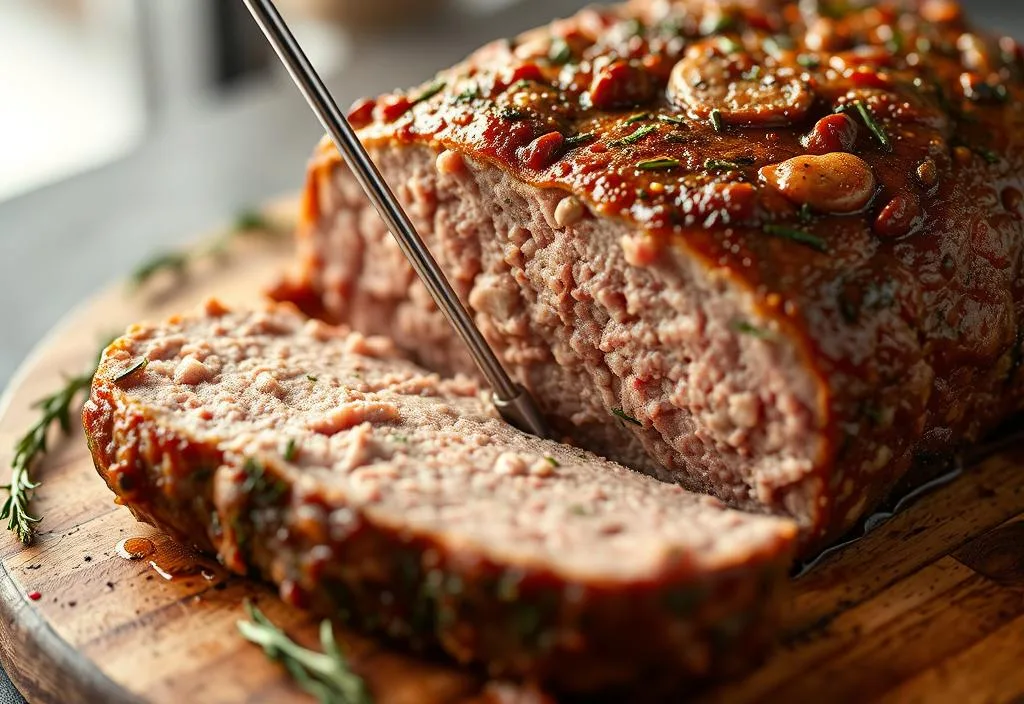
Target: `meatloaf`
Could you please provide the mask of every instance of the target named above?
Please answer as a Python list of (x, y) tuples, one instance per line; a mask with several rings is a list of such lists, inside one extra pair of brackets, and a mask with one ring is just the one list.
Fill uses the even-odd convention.
[[(415, 90), (359, 101), (348, 116), (488, 339), (515, 377), (536, 396), (553, 426), (578, 445), (668, 481), (717, 496), (734, 506), (792, 516), (800, 523), (805, 550), (839, 535), (883, 498), (921, 450), (942, 454), (976, 439), (1022, 405), (1021, 328), (1024, 161), (1024, 57), (1016, 41), (975, 32), (952, 0), (678, 2), (641, 0), (582, 12), (511, 40), (494, 42)], [(304, 198), (298, 261), (276, 294), (315, 315), (392, 338), (431, 370), (473, 372), (473, 366), (334, 149), (324, 141), (311, 161)]]
[(83, 417), (96, 467), (112, 491), (137, 517), (218, 556), (231, 570), (276, 582), (285, 600), (421, 648), (439, 647), (460, 662), (483, 664), (492, 674), (538, 678), (559, 690), (578, 691), (645, 681), (670, 682), (732, 672), (751, 663), (770, 640), (779, 587), (785, 582), (797, 528), (788, 520), (735, 512), (716, 499), (693, 494), (571, 447), (521, 433), (499, 420), (469, 378), (444, 379), (400, 358), (391, 342), (308, 320), (285, 306), (254, 313), (233, 313), (210, 301), (203, 312), (157, 325), (137, 325), (106, 349)]

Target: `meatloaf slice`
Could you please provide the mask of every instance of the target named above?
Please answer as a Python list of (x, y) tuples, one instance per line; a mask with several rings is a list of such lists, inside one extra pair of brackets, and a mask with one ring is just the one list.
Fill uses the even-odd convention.
[(750, 664), (769, 642), (779, 586), (785, 581), (797, 529), (791, 521), (735, 512), (715, 499), (689, 493), (577, 449), (520, 433), (495, 417), (475, 383), (465, 378), (443, 379), (399, 357), (391, 342), (305, 319), (286, 306), (255, 313), (231, 313), (212, 301), (201, 314), (132, 328), (105, 351), (83, 418), (96, 466), (118, 500), (143, 520), (220, 557), (226, 567), (276, 582), (284, 599), (419, 647), (437, 645), (461, 663), (484, 663), (493, 674), (536, 677), (562, 690), (597, 689), (644, 679), (674, 681), (731, 672)]
[[(880, 500), (906, 471), (917, 451), (948, 452), (979, 437), (1021, 407), (1024, 275), (1024, 53), (1013, 39), (990, 37), (971, 29), (957, 3), (639, 0), (579, 13), (510, 41), (494, 42), (418, 89), (358, 102), (349, 116), (493, 346), (559, 429), (580, 445), (645, 472), (718, 496), (733, 505), (791, 515), (800, 523), (808, 550), (843, 532)], [(322, 144), (309, 169), (296, 270), (278, 293), (314, 313), (371, 333), (387, 334), (431, 369), (473, 371), (469, 361), (332, 147)]]

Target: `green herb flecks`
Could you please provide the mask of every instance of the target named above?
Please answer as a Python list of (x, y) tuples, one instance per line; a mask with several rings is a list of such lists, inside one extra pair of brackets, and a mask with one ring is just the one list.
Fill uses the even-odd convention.
[(891, 151), (892, 147), (890, 138), (886, 130), (877, 120), (872, 112), (863, 101), (855, 101), (852, 105), (870, 131), (886, 151)]
[(768, 339), (772, 337), (771, 331), (755, 326), (744, 320), (733, 320), (730, 325), (731, 329), (741, 334), (762, 339)]
[(158, 254), (137, 267), (131, 276), (131, 283), (133, 287), (140, 287), (161, 271), (167, 271), (179, 274), (184, 272), (190, 260), (189, 254), (182, 252), (167, 252)]
[(752, 165), (755, 161), (753, 158), (745, 157), (739, 157), (731, 160), (713, 158), (709, 158), (704, 161), (703, 168), (707, 171), (730, 171), (739, 170), (744, 166)]
[(621, 408), (614, 408), (610, 410), (612, 414), (617, 417), (621, 420), (642, 427), (642, 423), (634, 417), (630, 416), (624, 412)]
[(715, 109), (711, 110), (709, 118), (713, 129), (717, 132), (722, 132), (723, 128), (723, 122), (720, 109)]
[(567, 42), (562, 37), (555, 37), (551, 43), (547, 57), (549, 62), (554, 65), (564, 65), (569, 63), (573, 56), (571, 48)]
[(252, 458), (247, 458), (242, 466), (245, 474), (245, 478), (241, 486), (242, 493), (249, 496), (258, 506), (271, 506), (288, 493), (288, 487), (283, 481), (269, 474), (263, 464)]
[(149, 362), (148, 358), (144, 357), (142, 359), (120, 374), (113, 378), (113, 383), (119, 383), (125, 380), (146, 368)]
[(590, 515), (586, 507), (582, 505), (578, 504), (573, 504), (569, 506), (568, 510), (572, 515), (581, 516), (585, 516)]
[(636, 163), (636, 169), (648, 171), (667, 170), (677, 168), (680, 164), (679, 160), (673, 158), (662, 157), (643, 161)]
[(725, 54), (733, 54), (738, 52), (742, 49), (742, 45), (737, 41), (729, 37), (723, 36), (718, 38), (718, 48)]
[(647, 120), (651, 119), (650, 113), (638, 113), (633, 115), (626, 119), (623, 123), (625, 125), (630, 125)]
[(801, 54), (797, 56), (797, 63), (802, 67), (810, 69), (816, 69), (821, 65), (821, 61), (819, 57), (813, 54)]
[(509, 121), (520, 121), (528, 118), (530, 114), (525, 111), (519, 110), (508, 106), (504, 106), (499, 109), (497, 114), (501, 119)]
[(304, 648), (291, 639), (250, 602), (246, 601), (245, 605), (250, 621), (237, 621), (237, 627), (241, 635), (247, 640), (262, 647), (268, 657), (282, 664), (301, 688), (314, 697), (322, 704), (372, 704), (372, 699), (363, 680), (352, 671), (337, 645), (330, 622), (326, 619), (320, 623), (320, 639), (323, 652), (318, 652)]
[(736, 23), (735, 19), (732, 15), (724, 14), (708, 14), (702, 20), (699, 29), (702, 36), (710, 36), (727, 31), (735, 27)]
[(656, 131), (657, 127), (652, 124), (639, 126), (632, 134), (622, 138), (610, 141), (608, 144), (612, 147), (626, 146), (635, 144), (651, 133)]
[(561, 467), (560, 462), (555, 458), (551, 456), (545, 456), (545, 460), (553, 467)]
[[(32, 470), (37, 460), (44, 456), (48, 450), (48, 430), (56, 422), (65, 434), (71, 431), (72, 405), (82, 392), (89, 389), (99, 361), (98, 357), (96, 363), (88, 372), (72, 377), (66, 377), (63, 386), (56, 392), (37, 401), (32, 407), (40, 410), (41, 416), (17, 442), (11, 465), (11, 483), (0, 487), (9, 494), (0, 511), (0, 520), (8, 520), (7, 529), (14, 533), (19, 541), (25, 544), (31, 543), (41, 517), (29, 514), (29, 506), (33, 493), (41, 484), (32, 478)], [(109, 340), (101, 350), (107, 348)]]
[(306, 374), (305, 377), (308, 381), (312, 383), (316, 383), (318, 381), (318, 377), (314, 375), (310, 374)]
[(827, 253), (828, 247), (826, 241), (819, 237), (803, 230), (781, 225), (771, 224), (767, 224), (762, 227), (764, 232), (770, 235), (783, 238), (788, 239), (809, 247), (821, 253)]
[(564, 143), (565, 150), (572, 149), (584, 145), (593, 141), (596, 139), (596, 134), (592, 132), (585, 132), (565, 138)]
[(246, 209), (238, 213), (235, 218), (233, 227), (235, 232), (246, 231), (269, 231), (273, 227), (264, 214), (256, 210)]
[(294, 438), (290, 438), (287, 442), (283, 453), (283, 457), (286, 461), (291, 462), (295, 460), (298, 454), (297, 442)]
[(412, 104), (415, 105), (430, 99), (443, 91), (447, 84), (446, 81), (440, 80), (426, 87), (418, 94), (412, 98)]
[(457, 103), (468, 103), (473, 101), (482, 97), (480, 89), (477, 84), (470, 84), (454, 97), (454, 101)]
[(659, 114), (654, 118), (660, 121), (665, 123), (680, 126), (684, 126), (687, 124), (685, 120), (681, 118), (670, 115), (663, 114)]

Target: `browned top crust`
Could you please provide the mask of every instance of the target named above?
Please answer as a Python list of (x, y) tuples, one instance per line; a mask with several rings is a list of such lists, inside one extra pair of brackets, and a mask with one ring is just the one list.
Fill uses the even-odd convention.
[[(648, 233), (648, 245), (630, 253), (630, 265), (648, 265), (671, 245), (755, 294), (763, 326), (737, 333), (794, 338), (821, 382), (821, 408), (829, 441), (821, 468), (846, 463), (855, 474), (822, 472), (822, 480), (846, 495), (857, 490), (851, 476), (876, 473), (893, 479), (906, 468), (914, 444), (945, 449), (976, 437), (1019, 405), (1020, 328), (1014, 302), (1022, 299), (1020, 270), (1024, 225), (1024, 51), (1009, 37), (996, 39), (974, 31), (952, 0), (866, 3), (842, 0), (718, 2), (637, 0), (608, 8), (587, 10), (509, 41), (494, 42), (417, 90), (358, 102), (349, 115), (367, 144), (424, 144), (459, 152), (509, 171), (528, 184), (572, 191), (596, 214), (623, 219)], [(319, 156), (330, 163), (336, 154), (324, 145)]]

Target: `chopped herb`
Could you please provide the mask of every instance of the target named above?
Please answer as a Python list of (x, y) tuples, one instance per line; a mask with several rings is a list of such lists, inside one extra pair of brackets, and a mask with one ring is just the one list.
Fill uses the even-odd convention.
[(609, 146), (615, 147), (634, 144), (638, 142), (646, 136), (658, 129), (654, 124), (649, 124), (638, 127), (631, 135), (609, 142)]
[(733, 28), (735, 25), (735, 18), (727, 14), (721, 14), (715, 15), (709, 14), (702, 19), (700, 26), (700, 33), (704, 36), (709, 36), (721, 33)]
[(811, 69), (818, 68), (821, 64), (820, 58), (812, 54), (801, 54), (797, 56), (797, 63), (802, 67)]
[(510, 121), (518, 121), (526, 119), (529, 115), (527, 112), (506, 106), (502, 106), (498, 112), (498, 116), (502, 119)]
[(767, 339), (773, 337), (770, 331), (757, 327), (746, 321), (742, 320), (734, 320), (730, 326), (736, 332), (761, 339)]
[(256, 210), (247, 209), (238, 213), (235, 218), (234, 227), (234, 231), (250, 231), (259, 230), (264, 231), (272, 229), (271, 225), (263, 214)]
[(568, 509), (571, 514), (579, 516), (583, 516), (588, 515), (587, 508), (579, 504), (573, 504)]
[(771, 224), (767, 224), (763, 226), (763, 231), (767, 234), (788, 239), (807, 246), (819, 252), (824, 253), (828, 251), (827, 243), (822, 239), (812, 234), (805, 231), (781, 225)]
[(637, 36), (641, 36), (644, 34), (645, 28), (643, 24), (638, 19), (634, 18), (629, 20), (624, 24), (626, 35), (630, 37)]
[(290, 438), (287, 442), (285, 449), (283, 453), (283, 457), (286, 461), (290, 462), (294, 461), (297, 456), (298, 452), (297, 444), (295, 438)]
[(636, 168), (649, 171), (658, 170), (664, 170), (676, 168), (681, 164), (678, 160), (673, 158), (662, 157), (654, 159), (642, 161), (636, 164)]
[(721, 132), (723, 129), (723, 123), (720, 110), (716, 108), (710, 111), (710, 121), (714, 130), (717, 132)]
[(974, 147), (972, 150), (990, 164), (994, 164), (999, 163), (1000, 160), (997, 154), (991, 150), (981, 147)]
[(279, 479), (269, 476), (264, 465), (253, 458), (247, 458), (243, 465), (243, 470), (246, 476), (241, 486), (241, 491), (252, 498), (257, 503), (264, 506), (276, 503), (280, 498), (288, 493), (287, 485)]
[(245, 605), (250, 621), (237, 621), (237, 627), (243, 638), (262, 647), (267, 656), (283, 665), (301, 688), (314, 697), (322, 704), (372, 704), (372, 699), (363, 680), (352, 671), (336, 643), (330, 621), (325, 619), (320, 623), (320, 637), (322, 653), (304, 648), (291, 639), (251, 603), (247, 600)]
[(306, 378), (307, 380), (313, 383), (315, 383), (318, 381), (318, 377), (314, 375), (308, 374), (307, 373)]
[(408, 440), (407, 436), (400, 434), (395, 434), (391, 436), (393, 441), (400, 443), (406, 443)]
[(455, 101), (458, 103), (464, 103), (471, 102), (481, 97), (480, 87), (476, 84), (472, 84), (468, 86), (455, 97)]
[(572, 149), (590, 142), (596, 139), (596, 134), (592, 132), (585, 132), (587, 133), (582, 133), (569, 137), (564, 140), (564, 147), (567, 149)]
[(165, 252), (155, 256), (138, 267), (131, 275), (131, 283), (134, 288), (140, 287), (158, 273), (162, 271), (171, 271), (177, 274), (183, 273), (189, 261), (189, 255), (183, 252)]
[(727, 171), (738, 170), (744, 166), (752, 165), (756, 161), (752, 158), (748, 157), (739, 157), (732, 160), (728, 160), (713, 158), (706, 159), (703, 165), (704, 169), (708, 171)]
[(855, 108), (869, 130), (881, 144), (886, 151), (891, 151), (892, 147), (888, 133), (876, 119), (870, 109), (861, 101), (856, 101), (851, 105)]
[(570, 62), (573, 56), (571, 48), (565, 40), (561, 37), (557, 37), (552, 40), (547, 59), (550, 63), (556, 65), (564, 65)]
[(740, 75), (745, 80), (752, 81), (756, 80), (760, 77), (762, 69), (760, 65), (756, 64), (747, 71)]
[(446, 81), (441, 80), (434, 83), (427, 87), (412, 99), (412, 104), (415, 105), (430, 99), (442, 91), (446, 86)]
[(623, 124), (625, 125), (629, 125), (646, 120), (650, 119), (651, 117), (650, 113), (637, 113), (626, 119)]
[(792, 39), (787, 35), (776, 35), (767, 37), (763, 40), (762, 44), (767, 53), (777, 59), (783, 51), (793, 49), (794, 45)]
[(724, 37), (719, 37), (718, 42), (719, 49), (726, 54), (731, 54), (739, 52), (743, 47), (735, 40), (729, 37), (722, 36)]
[(560, 466), (560, 462), (555, 458), (550, 456), (546, 456), (545, 459), (550, 465), (554, 467), (558, 467)]
[(143, 370), (147, 367), (149, 362), (148, 358), (144, 357), (133, 365), (130, 368), (113, 378), (113, 383), (119, 383), (124, 380)]
[(675, 125), (679, 125), (686, 126), (686, 121), (680, 118), (674, 116), (662, 114), (656, 115), (656, 119), (662, 122)]
[(622, 420), (638, 426), (642, 426), (641, 422), (635, 418), (627, 414), (620, 408), (611, 409), (611, 413), (617, 417)]

